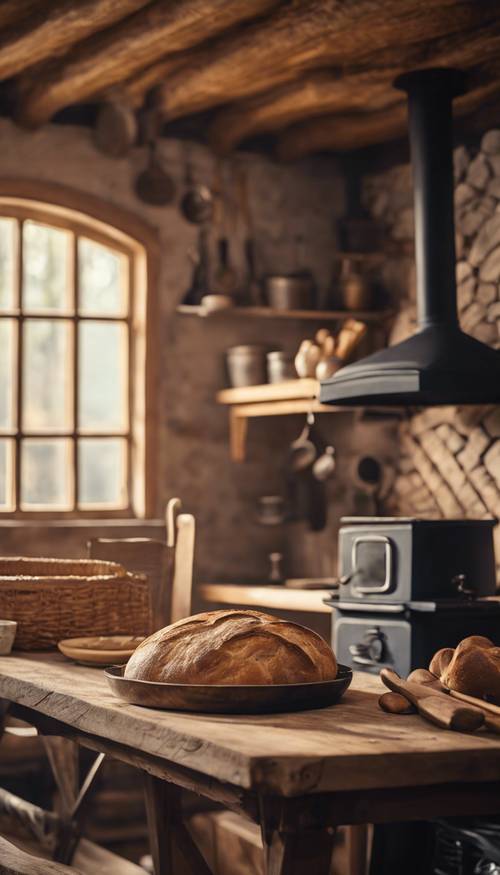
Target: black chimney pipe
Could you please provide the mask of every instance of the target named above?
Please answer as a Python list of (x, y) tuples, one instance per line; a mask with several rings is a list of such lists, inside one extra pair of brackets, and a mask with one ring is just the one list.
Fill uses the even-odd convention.
[(414, 193), (415, 231), (415, 251), (417, 282), (418, 323), (421, 328), (440, 322), (458, 323), (456, 300), (454, 218), (453, 209), (454, 199), (452, 117), (452, 98), (465, 92), (464, 76), (457, 71), (428, 69), (418, 73), (400, 76), (394, 83), (395, 87), (408, 93), (409, 123)]
[(435, 68), (404, 74), (395, 81), (395, 87), (407, 91), (409, 98), (409, 125), (414, 187), (418, 331), (411, 338), (343, 368), (321, 384), (320, 399), (322, 403), (348, 405), (428, 405), (496, 403), (500, 401), (500, 353), (462, 332), (458, 324), (456, 295), (452, 147), (452, 99), (464, 91), (464, 75), (458, 70)]

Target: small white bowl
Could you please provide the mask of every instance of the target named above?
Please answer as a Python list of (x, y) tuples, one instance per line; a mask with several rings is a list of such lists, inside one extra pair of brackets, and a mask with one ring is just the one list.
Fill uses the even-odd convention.
[(0, 655), (6, 655), (10, 653), (15, 639), (17, 628), (17, 622), (10, 620), (0, 620)]
[(217, 310), (228, 309), (234, 306), (234, 299), (230, 296), (219, 294), (209, 294), (202, 297), (201, 302), (202, 308), (209, 312), (212, 312)]

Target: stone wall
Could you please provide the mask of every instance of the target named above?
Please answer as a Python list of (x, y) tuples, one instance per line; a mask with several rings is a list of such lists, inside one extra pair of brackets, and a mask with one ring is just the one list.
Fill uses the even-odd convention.
[[(282, 490), (284, 463), (289, 442), (300, 433), (303, 416), (251, 421), (248, 461), (238, 466), (229, 460), (227, 410), (214, 404), (215, 391), (225, 384), (224, 350), (234, 344), (256, 341), (294, 351), (304, 333), (312, 331), (310, 324), (268, 320), (206, 320), (175, 314), (189, 284), (192, 266), (187, 253), (196, 246), (197, 229), (183, 220), (176, 205), (162, 208), (148, 207), (134, 195), (133, 180), (146, 163), (145, 150), (134, 149), (128, 158), (112, 160), (95, 151), (88, 129), (51, 125), (29, 134), (5, 120), (0, 121), (1, 176), (41, 179), (80, 189), (133, 212), (158, 229), (163, 254), (158, 292), (162, 335), (156, 413), (159, 425), (156, 465), (159, 490), (157, 517), (161, 517), (165, 501), (175, 493), (182, 497), (185, 509), (193, 512), (197, 520), (196, 577), (205, 580), (266, 580), (269, 551), (280, 550), (286, 554), (289, 575), (336, 573), (336, 525), (340, 514), (352, 512), (360, 504), (351, 481), (351, 461), (363, 445), (371, 445), (390, 455), (382, 430), (369, 426), (363, 439), (363, 425), (352, 435), (353, 418), (349, 416), (324, 416), (320, 425), (326, 439), (336, 442), (339, 462), (337, 476), (328, 486), (331, 511), (329, 529), (321, 535), (310, 536), (304, 524), (265, 529), (256, 522), (257, 497)], [(335, 221), (344, 212), (344, 183), (334, 159), (320, 158), (285, 167), (257, 155), (240, 154), (235, 161), (246, 169), (257, 243), (258, 269), (260, 273), (289, 271), (297, 267), (296, 238), (303, 237), (302, 258), (312, 266), (322, 292), (328, 287), (332, 268), (331, 251), (335, 238)], [(89, 534), (95, 535), (96, 527), (66, 525), (49, 530), (43, 525), (0, 525), (0, 553), (81, 555)], [(169, 139), (160, 143), (160, 156), (181, 194), (185, 172), (185, 144)], [(192, 145), (190, 149), (196, 179), (211, 184), (214, 178), (213, 159), (204, 147)], [(242, 271), (242, 224), (232, 212), (231, 260)], [(118, 536), (131, 531), (113, 526), (103, 533)], [(228, 163), (222, 170), (229, 180), (232, 168)], [(152, 536), (158, 536), (158, 528), (151, 527)]]
[[(450, 518), (465, 517), (473, 518), (500, 517), (500, 407), (441, 407), (417, 412), (405, 420), (400, 428), (400, 455), (395, 480), (385, 502), (385, 511), (397, 514)], [(488, 131), (476, 146), (460, 146), (454, 151), (458, 302), (461, 327), (479, 340), (499, 348), (500, 342), (500, 131)], [(386, 225), (389, 234), (398, 241), (413, 241), (413, 216), (410, 166), (402, 165), (364, 179), (364, 195), (367, 205), (375, 216)], [(388, 262), (384, 271), (386, 284), (397, 297), (402, 296), (402, 305), (392, 333), (391, 342), (397, 342), (410, 334), (415, 328), (415, 286), (412, 258)], [(500, 526), (495, 533), (497, 559), (500, 564)]]

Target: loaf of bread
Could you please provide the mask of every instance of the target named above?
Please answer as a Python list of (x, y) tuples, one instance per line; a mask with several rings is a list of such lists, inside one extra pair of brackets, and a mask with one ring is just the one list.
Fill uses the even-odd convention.
[(221, 610), (197, 614), (157, 631), (141, 643), (129, 660), (125, 670), (125, 678), (169, 683), (254, 685), (314, 682), (335, 679), (337, 672), (336, 659), (329, 645), (316, 633), (305, 627), (254, 610)]
[(429, 670), (438, 677), (450, 689), (500, 704), (500, 649), (489, 639), (482, 636), (470, 636), (462, 641), (455, 649), (447, 648), (438, 651), (430, 662)]

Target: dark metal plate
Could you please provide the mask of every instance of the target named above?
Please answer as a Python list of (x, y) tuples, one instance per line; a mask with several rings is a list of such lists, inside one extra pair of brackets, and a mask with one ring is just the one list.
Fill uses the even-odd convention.
[(352, 669), (339, 664), (337, 678), (331, 681), (280, 685), (209, 685), (161, 683), (127, 679), (122, 676), (126, 666), (111, 666), (103, 672), (114, 694), (129, 703), (153, 708), (208, 713), (219, 713), (250, 714), (288, 712), (322, 708), (337, 703), (352, 681)]

